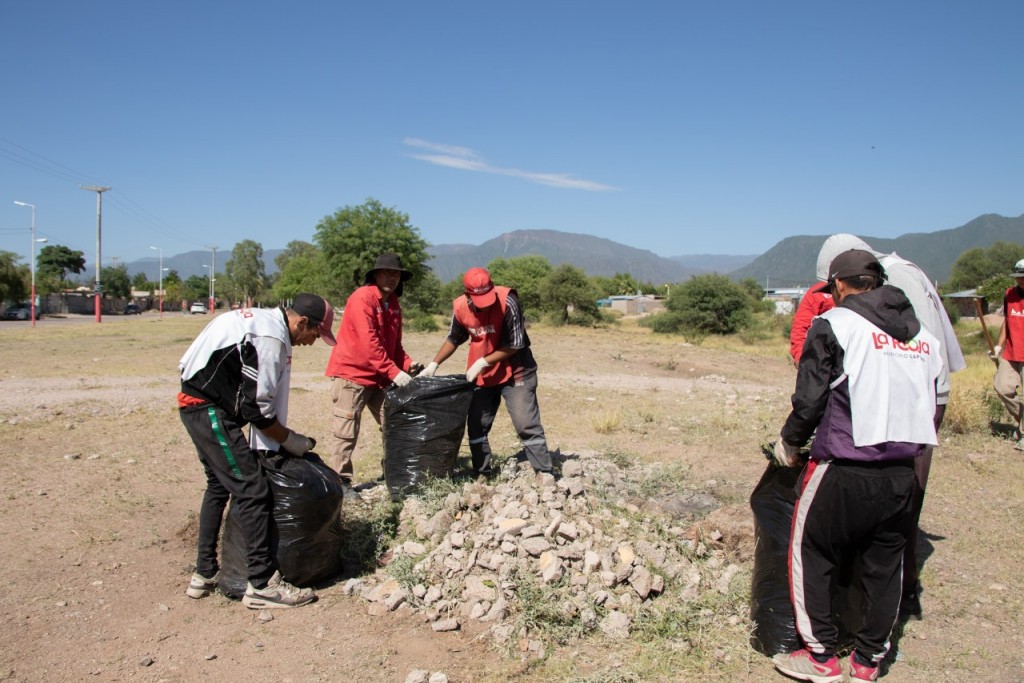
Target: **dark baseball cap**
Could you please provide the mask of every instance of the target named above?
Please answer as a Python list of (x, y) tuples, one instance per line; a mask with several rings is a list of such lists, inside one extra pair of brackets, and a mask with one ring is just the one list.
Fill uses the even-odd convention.
[(859, 249), (851, 249), (841, 253), (832, 260), (828, 272), (828, 282), (861, 276), (872, 276), (886, 280), (886, 275), (884, 269), (876, 257), (871, 252)]
[(295, 295), (293, 302), (290, 308), (297, 313), (308, 318), (312, 323), (317, 324), (320, 337), (327, 345), (333, 346), (337, 343), (332, 331), (334, 312), (333, 308), (324, 298), (314, 294), (306, 293), (300, 293)]

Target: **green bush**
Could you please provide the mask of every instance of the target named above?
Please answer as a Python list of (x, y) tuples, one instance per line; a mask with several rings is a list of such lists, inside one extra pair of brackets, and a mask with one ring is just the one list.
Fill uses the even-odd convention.
[(672, 317), (652, 325), (652, 329), (657, 332), (663, 327), (678, 325), (677, 329), (687, 336), (717, 334), (730, 335), (751, 325), (751, 312), (754, 302), (748, 290), (724, 276), (712, 274), (696, 276), (673, 289), (666, 305)]
[(436, 332), (441, 329), (437, 322), (436, 318), (430, 314), (414, 311), (403, 319), (403, 326), (411, 331), (418, 332)]

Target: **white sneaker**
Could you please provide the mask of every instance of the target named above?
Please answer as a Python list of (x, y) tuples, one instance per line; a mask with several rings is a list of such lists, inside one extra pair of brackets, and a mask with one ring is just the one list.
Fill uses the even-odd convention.
[(196, 599), (200, 599), (209, 595), (215, 590), (217, 585), (216, 576), (212, 578), (207, 578), (197, 573), (193, 573), (191, 577), (189, 585), (186, 591), (188, 597)]
[(300, 606), (315, 600), (317, 596), (312, 589), (296, 587), (283, 580), (280, 571), (276, 571), (269, 581), (266, 587), (259, 589), (254, 588), (251, 582), (247, 583), (247, 588), (241, 602), (250, 609), (278, 608), (286, 608)]

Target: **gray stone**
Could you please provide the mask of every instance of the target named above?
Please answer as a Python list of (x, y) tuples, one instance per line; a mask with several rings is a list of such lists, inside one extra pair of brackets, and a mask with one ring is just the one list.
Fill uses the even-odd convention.
[(611, 611), (600, 623), (600, 630), (613, 639), (624, 639), (628, 637), (631, 624), (630, 618), (626, 615), (617, 611)]
[(460, 624), (456, 618), (439, 619), (431, 624), (432, 631), (439, 632), (449, 632), (459, 630)]
[(550, 549), (550, 543), (541, 536), (524, 539), (519, 545), (528, 553), (532, 556), (537, 557), (546, 551)]

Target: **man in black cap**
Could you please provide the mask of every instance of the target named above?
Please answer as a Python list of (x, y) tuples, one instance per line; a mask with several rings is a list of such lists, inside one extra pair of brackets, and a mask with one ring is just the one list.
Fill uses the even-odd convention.
[(775, 459), (783, 466), (801, 465), (799, 450), (814, 436), (794, 513), (789, 553), (790, 580), (796, 627), (806, 648), (772, 658), (777, 669), (794, 678), (825, 683), (841, 681), (843, 674), (835, 654), (837, 630), (832, 621), (830, 578), (856, 552), (862, 564), (863, 622), (857, 633), (849, 665), (850, 681), (876, 681), (879, 664), (887, 652), (900, 603), (903, 550), (913, 522), (912, 499), (915, 488), (914, 461), (930, 445), (935, 445), (936, 384), (942, 368), (940, 341), (920, 325), (906, 296), (897, 288), (883, 285), (885, 272), (873, 253), (853, 248), (838, 255), (831, 263), (827, 275), (837, 306), (812, 322), (800, 361), (791, 410), (775, 448)]
[[(204, 598), (215, 589), (218, 570), (217, 546), (222, 517), (229, 499), (233, 499), (247, 547), (248, 585), (241, 602), (251, 609), (291, 607), (307, 604), (317, 597), (311, 589), (294, 587), (283, 579), (272, 550), (270, 527), (272, 504), (267, 477), (257, 457), (257, 451), (274, 451), (300, 456), (314, 448), (315, 440), (285, 427), (293, 345), (311, 345), (319, 338), (329, 345), (336, 344), (332, 332), (333, 310), (326, 300), (314, 294), (298, 293), (291, 306), (272, 309), (236, 309), (213, 318), (180, 360), (181, 390), (178, 396), (180, 418), (195, 446), (208, 483), (200, 510), (196, 569), (186, 592), (190, 598)], [(250, 427), (248, 438), (242, 429), (247, 423)]]
[(331, 422), (332, 444), (331, 466), (340, 474), (346, 499), (357, 500), (361, 497), (352, 488), (353, 468), (352, 457), (360, 431), (362, 411), (368, 407), (377, 424), (381, 424), (385, 390), (393, 384), (404, 386), (410, 382), (417, 368), (402, 346), (402, 312), (399, 298), (403, 292), (404, 285), (414, 274), (403, 268), (400, 257), (393, 253), (384, 253), (377, 257), (375, 264), (364, 276), (364, 285), (356, 289), (347, 300), (338, 333), (340, 341), (332, 351), (325, 374), (331, 378), (332, 418)]

